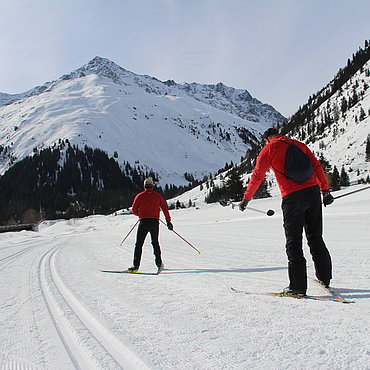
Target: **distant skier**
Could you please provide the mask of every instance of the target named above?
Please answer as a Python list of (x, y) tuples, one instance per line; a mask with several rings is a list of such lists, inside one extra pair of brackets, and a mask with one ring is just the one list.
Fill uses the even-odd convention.
[(267, 143), (258, 156), (254, 170), (242, 200), (239, 204), (239, 210), (244, 211), (263, 180), (267, 171), (272, 167), (282, 195), (282, 206), (284, 226), (286, 241), (286, 251), (288, 259), (288, 272), (290, 283), (288, 287), (284, 289), (283, 293), (305, 295), (307, 288), (306, 260), (303, 253), (302, 244), (302, 234), (304, 229), (312, 258), (314, 262), (316, 276), (323, 285), (328, 287), (332, 276), (332, 267), (331, 258), (322, 237), (323, 226), (322, 221), (322, 211), (320, 189), (322, 193), (324, 207), (335, 201), (329, 191), (328, 183), (322, 167), (319, 162), (305, 144), (278, 134), (277, 128), (270, 128), (262, 136)]
[(164, 213), (168, 229), (173, 231), (173, 226), (171, 222), (171, 219), (167, 204), (163, 197), (158, 193), (153, 190), (154, 185), (152, 179), (149, 178), (144, 180), (144, 191), (136, 195), (132, 207), (132, 212), (139, 217), (140, 222), (138, 227), (135, 246), (133, 264), (134, 265), (127, 270), (134, 272), (139, 269), (144, 241), (148, 232), (151, 234), (151, 241), (153, 246), (153, 250), (155, 258), (155, 262), (159, 273), (164, 267), (161, 256), (161, 251), (158, 238), (159, 238), (159, 221), (160, 209)]

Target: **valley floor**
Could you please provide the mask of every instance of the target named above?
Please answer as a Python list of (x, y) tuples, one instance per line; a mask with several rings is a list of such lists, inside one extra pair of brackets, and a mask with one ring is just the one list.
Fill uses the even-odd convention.
[[(287, 271), (279, 198), (252, 201), (250, 207), (278, 210), (272, 218), (249, 210), (242, 213), (235, 209), (218, 205), (208, 205), (171, 212), (175, 230), (200, 250), (201, 255), (162, 225), (160, 238), (165, 269), (159, 276), (101, 273), (105, 269), (124, 269), (131, 265), (135, 235), (131, 234), (121, 248), (120, 243), (137, 219), (133, 215), (112, 216), (97, 216), (66, 221), (48, 221), (41, 224), (38, 232), (27, 231), (0, 234), (0, 327), (0, 359), (1, 369), (232, 369), (370, 369), (369, 331), (370, 293), (369, 275), (370, 243), (370, 189), (337, 200), (334, 204), (324, 209), (324, 237), (333, 259), (334, 273), (332, 284), (345, 297), (356, 302), (352, 304), (321, 301), (306, 301), (287, 298), (234, 294), (229, 287), (257, 291), (279, 291), (287, 285)], [(147, 239), (144, 248), (141, 271), (156, 271), (151, 246)], [(308, 294), (326, 295), (310, 280)], [(309, 276), (314, 277), (312, 261), (305, 243)]]

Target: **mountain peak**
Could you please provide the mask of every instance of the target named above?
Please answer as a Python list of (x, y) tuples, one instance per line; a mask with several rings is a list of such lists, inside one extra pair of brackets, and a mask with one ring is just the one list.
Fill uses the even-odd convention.
[(122, 82), (121, 77), (124, 73), (124, 75), (128, 73), (128, 71), (118, 65), (110, 60), (99, 56), (96, 56), (86, 64), (79, 68), (73, 73), (69, 77), (75, 77), (74, 75), (76, 72), (79, 77), (93, 73), (106, 77), (110, 79), (114, 82), (119, 84)]
[(233, 96), (234, 95), (236, 95), (237, 99), (240, 100), (246, 101), (250, 101), (253, 99), (249, 92), (246, 90), (236, 89), (232, 87), (230, 87), (226, 85), (221, 82), (220, 82), (215, 85), (208, 85), (212, 88), (217, 92), (221, 93), (224, 96), (229, 98)]
[(80, 68), (84, 68), (94, 70), (101, 68), (108, 68), (106, 67), (114, 68), (118, 68), (123, 70), (124, 69), (109, 59), (108, 58), (104, 58), (99, 56), (95, 56), (92, 60), (90, 60), (87, 64)]

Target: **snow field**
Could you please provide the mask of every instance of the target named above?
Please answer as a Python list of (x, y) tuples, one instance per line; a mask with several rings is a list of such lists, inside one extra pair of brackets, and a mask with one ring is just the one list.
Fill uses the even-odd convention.
[[(135, 216), (96, 216), (66, 221), (49, 221), (41, 224), (39, 232), (0, 233), (1, 310), (0, 355), (1, 368), (44, 369), (102, 368), (199, 369), (221, 368), (230, 369), (300, 369), (307, 368), (330, 369), (369, 369), (370, 350), (368, 336), (370, 296), (368, 260), (370, 235), (368, 228), (370, 213), (368, 209), (370, 189), (337, 200), (324, 210), (324, 237), (333, 259), (334, 273), (333, 284), (343, 296), (356, 302), (348, 305), (332, 302), (295, 300), (288, 298), (234, 294), (229, 287), (255, 291), (279, 291), (287, 285), (286, 259), (279, 197), (252, 201), (251, 207), (277, 210), (272, 218), (252, 211), (242, 212), (215, 204), (171, 212), (175, 230), (200, 250), (201, 255), (161, 224), (160, 236), (165, 270), (158, 276), (101, 273), (101, 269), (124, 269), (131, 265), (135, 233), (131, 234), (122, 247), (118, 245), (136, 221)], [(148, 238), (144, 246), (141, 271), (156, 271), (150, 242)], [(309, 281), (309, 294), (325, 295), (321, 288)], [(309, 276), (314, 277), (312, 262), (305, 245)]]

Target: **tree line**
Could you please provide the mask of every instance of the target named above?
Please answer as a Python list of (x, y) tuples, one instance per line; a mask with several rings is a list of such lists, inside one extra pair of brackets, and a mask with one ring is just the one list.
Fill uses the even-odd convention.
[[(109, 214), (121, 209), (130, 207), (136, 194), (143, 190), (143, 180), (150, 176), (154, 181), (158, 181), (158, 175), (152, 171), (148, 171), (126, 162), (121, 166), (114, 157), (109, 157), (106, 152), (86, 146), (82, 149), (72, 145), (67, 141), (60, 141), (58, 145), (40, 151), (35, 149), (34, 154), (16, 163), (6, 171), (4, 175), (0, 177), (0, 224), (34, 222), (43, 219), (82, 217), (94, 214)], [(187, 186), (166, 185), (164, 191), (161, 187), (155, 188), (166, 198), (176, 196), (189, 189), (192, 185)]]
[[(206, 203), (214, 203), (223, 200), (240, 201), (243, 197), (246, 187), (242, 179), (243, 175), (252, 171), (253, 166), (250, 162), (244, 163), (242, 162), (241, 164), (233, 167), (224, 175), (226, 176), (220, 175), (221, 185), (216, 185), (212, 181), (205, 199)], [(338, 190), (342, 187), (350, 185), (349, 177), (348, 174), (342, 166), (340, 173), (336, 166), (332, 167), (328, 161), (321, 155), (318, 159), (322, 166), (326, 174), (330, 187), (333, 191)], [(268, 189), (272, 184), (268, 182), (265, 177), (254, 196), (254, 199), (266, 198), (271, 196)], [(251, 170), (246, 170), (247, 166)]]

